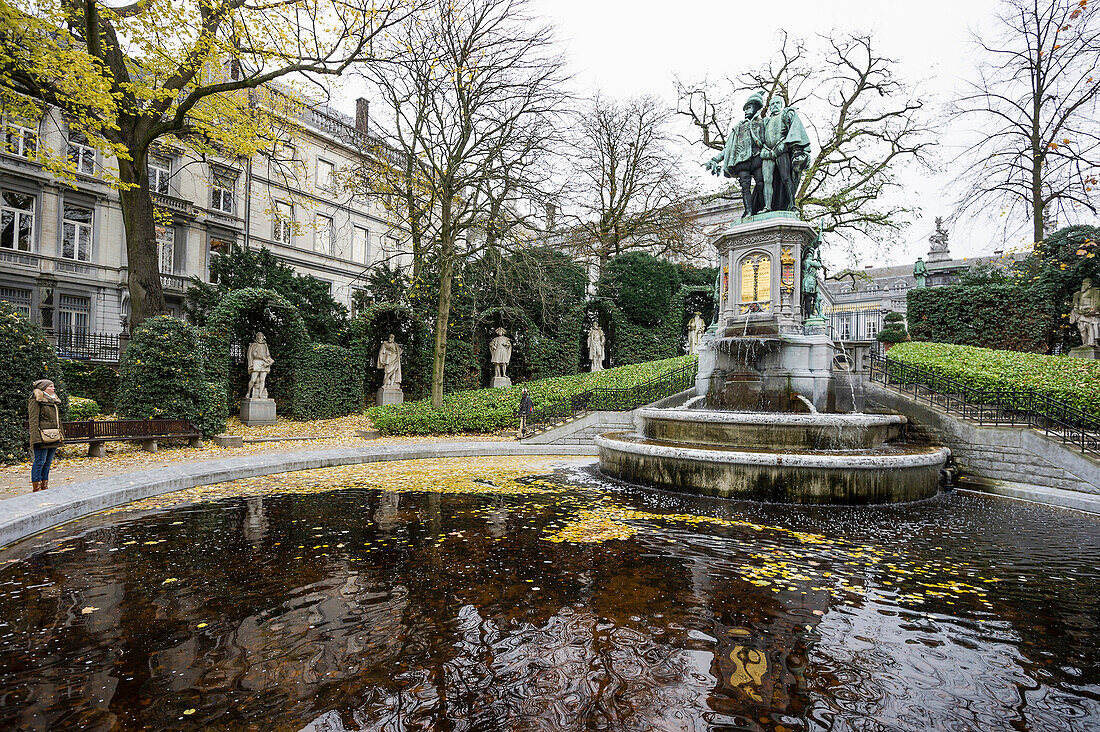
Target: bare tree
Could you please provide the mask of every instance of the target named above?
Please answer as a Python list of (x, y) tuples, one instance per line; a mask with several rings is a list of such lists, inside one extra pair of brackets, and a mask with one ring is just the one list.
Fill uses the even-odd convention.
[[(118, 189), (126, 235), (128, 282), (134, 323), (159, 312), (165, 307), (158, 269), (154, 212), (147, 165), (149, 150), (156, 141), (170, 137), (202, 153), (250, 156), (275, 120), (294, 114), (275, 99), (252, 92), (288, 74), (300, 79), (339, 74), (353, 62), (373, 57), (375, 38), (410, 14), (418, 5), (397, 0), (348, 0), (312, 2), (305, 0), (252, 4), (239, 0), (147, 0), (126, 4), (81, 0), (40, 3), (16, 0), (0, 4), (0, 98), (9, 113), (38, 118), (45, 104), (62, 110), (71, 128), (118, 163), (117, 176), (107, 169), (96, 172)], [(36, 142), (32, 154), (53, 173), (75, 180), (73, 161), (63, 151), (39, 151)]]
[(571, 163), (567, 199), (568, 209), (566, 241), (574, 253), (598, 264), (601, 269), (610, 257), (627, 250), (642, 249), (658, 255), (695, 256), (698, 252), (699, 238), (692, 236), (692, 196), (682, 177), (682, 164), (674, 150), (669, 125), (671, 114), (655, 97), (643, 97), (619, 101), (596, 95), (577, 113), (570, 147)]
[(876, 53), (870, 34), (822, 36), (820, 50), (811, 49), (805, 41), (783, 35), (778, 52), (759, 68), (746, 71), (718, 87), (707, 82), (695, 84), (678, 83), (681, 113), (698, 129), (698, 140), (711, 149), (722, 150), (729, 127), (741, 118), (742, 97), (751, 92), (763, 93), (766, 105), (775, 95), (804, 112), (802, 117), (817, 139), (810, 166), (803, 174), (795, 199), (803, 218), (819, 223), (824, 231), (857, 233), (878, 240), (905, 228), (916, 209), (903, 203), (889, 203), (883, 195), (896, 186), (896, 171), (911, 162), (926, 166), (934, 138), (924, 116), (925, 101), (912, 96), (909, 88), (895, 75), (896, 61)]
[(1100, 28), (1097, 5), (1076, 0), (1004, 0), (998, 19), (1000, 34), (973, 37), (983, 55), (976, 78), (956, 104), (959, 112), (975, 121), (978, 139), (961, 157), (968, 165), (959, 180), (965, 187), (959, 211), (992, 205), (1007, 208), (1006, 231), (1022, 224), (1023, 214), (1031, 222), (1034, 242), (1043, 240), (1045, 223), (1080, 206), (1096, 214), (1095, 188), (1100, 157), (1100, 123), (1096, 120), (1097, 96), (1100, 92)]
[(455, 264), (490, 246), (521, 238), (530, 225), (523, 200), (533, 197), (542, 177), (540, 160), (554, 129), (552, 120), (562, 106), (563, 63), (555, 47), (550, 28), (529, 17), (525, 0), (461, 0), (436, 5), (429, 14), (390, 37), (392, 62), (365, 67), (362, 73), (378, 90), (382, 101), (380, 126), (389, 131), (388, 149), (367, 157), (364, 185), (391, 197), (390, 212), (410, 233), (417, 268), (430, 262), (439, 272), (440, 279), (433, 345), (432, 404), (440, 407)]

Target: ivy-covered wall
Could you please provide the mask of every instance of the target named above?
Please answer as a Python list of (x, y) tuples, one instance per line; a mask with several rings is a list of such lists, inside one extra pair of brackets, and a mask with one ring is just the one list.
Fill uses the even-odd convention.
[(296, 419), (323, 419), (339, 417), (361, 411), (364, 405), (364, 369), (362, 360), (354, 350), (333, 345), (314, 343), (307, 349), (301, 361), (297, 374), (293, 398), (293, 409)]
[(28, 416), (28, 400), (32, 393), (34, 381), (45, 378), (54, 380), (58, 395), (62, 400), (62, 420), (67, 416), (68, 394), (60, 363), (42, 328), (34, 324), (7, 302), (0, 300), (0, 361), (5, 365), (0, 371), (0, 463), (18, 463), (28, 458), (29, 448), (26, 424)]
[(93, 400), (98, 404), (102, 412), (111, 414), (114, 410), (118, 386), (118, 367), (114, 365), (97, 364), (71, 359), (61, 359), (60, 363), (70, 392), (75, 396)]

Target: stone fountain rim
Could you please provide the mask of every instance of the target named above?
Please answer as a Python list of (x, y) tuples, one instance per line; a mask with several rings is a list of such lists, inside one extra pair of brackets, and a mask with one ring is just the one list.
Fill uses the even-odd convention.
[(600, 435), (593, 439), (599, 450), (609, 450), (651, 457), (692, 460), (712, 463), (774, 467), (871, 470), (942, 466), (952, 452), (946, 447), (929, 447), (927, 452), (898, 455), (823, 455), (745, 452), (733, 450), (709, 450), (636, 443)]
[(642, 408), (636, 412), (641, 418), (657, 420), (662, 419), (684, 422), (714, 422), (729, 424), (823, 427), (875, 427), (907, 424), (908, 420), (904, 415), (855, 414), (816, 414), (773, 412), (741, 412), (735, 411), (664, 408)]

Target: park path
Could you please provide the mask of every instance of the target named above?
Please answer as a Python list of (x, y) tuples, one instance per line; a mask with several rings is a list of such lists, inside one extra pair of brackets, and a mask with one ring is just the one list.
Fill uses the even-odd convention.
[[(371, 428), (370, 421), (361, 414), (341, 418), (300, 422), (282, 419), (275, 425), (264, 427), (246, 427), (235, 418), (230, 418), (225, 434), (240, 435), (248, 439), (265, 439), (270, 441), (247, 443), (241, 448), (220, 448), (211, 440), (204, 441), (201, 448), (189, 448), (184, 440), (163, 441), (157, 453), (144, 452), (137, 442), (106, 442), (106, 457), (88, 458), (86, 443), (60, 447), (49, 476), (51, 487), (150, 469), (169, 467), (176, 464), (255, 454), (349, 447), (361, 447), (367, 444), (405, 444), (423, 442), (464, 440), (469, 441), (496, 441), (512, 439), (511, 434), (491, 435), (450, 435), (415, 437), (383, 437), (367, 442), (357, 435), (357, 431)], [(30, 459), (22, 463), (0, 467), (0, 500), (30, 492)], [(327, 439), (284, 439), (323, 436)]]

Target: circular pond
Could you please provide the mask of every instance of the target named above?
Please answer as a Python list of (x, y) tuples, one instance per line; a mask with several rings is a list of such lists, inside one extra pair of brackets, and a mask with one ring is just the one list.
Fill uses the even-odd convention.
[(0, 729), (427, 730), (1100, 730), (1100, 518), (978, 495), (944, 495), (923, 503), (880, 507), (820, 507), (761, 505), (627, 489), (597, 477), (592, 459), (495, 457), (361, 465), (278, 475), (171, 494), (89, 517), (0, 551)]

